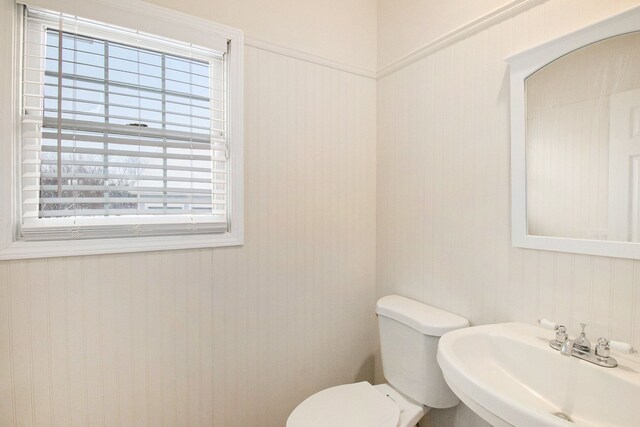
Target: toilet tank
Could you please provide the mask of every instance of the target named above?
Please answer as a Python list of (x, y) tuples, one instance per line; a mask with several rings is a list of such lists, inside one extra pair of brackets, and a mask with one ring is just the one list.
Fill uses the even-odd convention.
[(383, 372), (386, 379), (394, 388), (410, 398), (431, 408), (449, 408), (457, 405), (459, 400), (446, 384), (436, 358), (439, 338), (446, 332), (469, 326), (468, 320), (455, 314), (397, 295), (388, 295), (377, 301), (376, 312), (378, 319)]

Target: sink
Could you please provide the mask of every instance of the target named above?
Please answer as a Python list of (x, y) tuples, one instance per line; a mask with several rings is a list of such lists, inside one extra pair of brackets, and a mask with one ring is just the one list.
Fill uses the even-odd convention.
[(520, 323), (502, 323), (461, 329), (447, 333), (439, 341), (437, 359), (446, 381), (456, 395), (478, 415), (494, 426), (540, 427), (547, 426), (605, 426), (636, 427), (640, 425), (640, 360), (635, 356), (611, 352), (620, 364), (615, 368), (600, 367), (574, 357), (565, 357), (548, 346), (548, 341), (556, 335), (552, 332), (536, 326)]

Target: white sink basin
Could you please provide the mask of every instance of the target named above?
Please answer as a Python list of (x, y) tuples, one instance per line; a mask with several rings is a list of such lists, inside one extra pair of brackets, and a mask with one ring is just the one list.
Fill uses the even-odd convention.
[[(606, 368), (572, 357), (565, 357), (548, 346), (548, 341), (554, 337), (554, 332), (530, 325), (519, 323), (504, 323), (461, 329), (447, 333), (440, 339), (437, 358), (447, 383), (460, 399), (476, 413), (494, 426), (540, 427), (545, 426), (613, 426), (635, 427), (640, 426), (640, 361), (637, 357), (611, 352), (620, 365), (615, 368)], [(570, 417), (570, 423), (561, 417)]]

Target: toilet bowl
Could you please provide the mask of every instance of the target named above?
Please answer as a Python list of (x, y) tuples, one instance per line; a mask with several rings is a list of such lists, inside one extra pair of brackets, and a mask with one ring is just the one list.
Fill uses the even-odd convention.
[(468, 320), (455, 314), (396, 295), (382, 297), (377, 303), (376, 312), (378, 319), (383, 372), (389, 384), (372, 385), (367, 382), (341, 385), (321, 390), (301, 402), (289, 416), (285, 427), (414, 427), (430, 408), (449, 408), (457, 405), (459, 400), (446, 384), (436, 360), (437, 343), (445, 332), (469, 326)]

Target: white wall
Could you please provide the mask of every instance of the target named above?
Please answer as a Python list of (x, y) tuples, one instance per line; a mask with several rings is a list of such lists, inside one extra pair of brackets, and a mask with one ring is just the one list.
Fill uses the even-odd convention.
[[(510, 242), (510, 195), (509, 78), (505, 57), (584, 26), (640, 2), (636, 0), (549, 0), (431, 54), (378, 80), (377, 279), (378, 295), (401, 294), (465, 316), (475, 325), (513, 320), (532, 323), (542, 316), (570, 325), (572, 335), (578, 331), (577, 324), (583, 320), (590, 325), (589, 334), (593, 337), (605, 335), (640, 345), (640, 261), (517, 249)], [(430, 411), (423, 425), (441, 427), (487, 425), (461, 404), (456, 410)]]
[(376, 0), (272, 0), (268, 1), (260, 0), (145, 0), (156, 4), (243, 29), (246, 37), (264, 40), (369, 71), (376, 71)]
[[(290, 411), (310, 394), (328, 386), (372, 378), (375, 343), (375, 143), (375, 80), (258, 49), (246, 48), (245, 246), (233, 248), (0, 262), (0, 426), (126, 425), (283, 426)], [(0, 7), (0, 56), (9, 58), (13, 0), (2, 0)], [(0, 64), (0, 91), (10, 90), (9, 60)], [(314, 27), (313, 16), (290, 16)], [(192, 11), (202, 16), (208, 5)], [(0, 100), (4, 112), (10, 99)], [(315, 28), (314, 38), (327, 31)], [(336, 17), (336, 26), (345, 17)]]
[(382, 68), (424, 45), (490, 11), (509, 3), (509, 0), (446, 0), (378, 0), (378, 68)]

